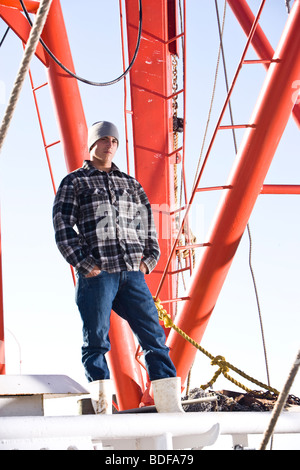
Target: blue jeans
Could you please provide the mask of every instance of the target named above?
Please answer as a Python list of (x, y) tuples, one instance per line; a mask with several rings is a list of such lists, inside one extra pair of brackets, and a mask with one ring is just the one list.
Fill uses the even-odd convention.
[(109, 334), (111, 310), (115, 311), (119, 316), (128, 321), (131, 328), (143, 350), (145, 363), (150, 380), (154, 380), (176, 376), (176, 370), (169, 356), (169, 349), (165, 344), (165, 333), (159, 322), (156, 306), (144, 278), (144, 274), (140, 271), (124, 271), (116, 273), (101, 272), (98, 276), (87, 278), (79, 273), (76, 289), (76, 301), (83, 323), (83, 335), (82, 360), (88, 381), (102, 380), (111, 378), (105, 357), (110, 348)]

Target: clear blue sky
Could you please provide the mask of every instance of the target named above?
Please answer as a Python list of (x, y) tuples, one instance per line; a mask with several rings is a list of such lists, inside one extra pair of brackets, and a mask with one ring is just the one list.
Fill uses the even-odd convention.
[[(69, 268), (55, 247), (51, 217), (53, 194), (30, 87), (27, 79), (0, 157), (0, 187), (6, 340), (7, 374), (19, 373), (18, 347), (11, 333), (17, 338), (22, 350), (22, 372), (30, 374), (65, 374), (80, 382), (85, 382), (80, 355), (81, 341), (81, 324), (74, 300), (74, 288)], [(262, 310), (272, 386), (281, 389), (299, 347), (300, 279), (299, 216), (299, 196), (260, 196), (250, 221), (253, 239), (253, 262)], [(220, 354), (236, 366), (262, 381), (266, 379), (257, 308), (248, 264), (249, 244), (246, 235), (241, 244), (201, 344), (214, 355)], [(209, 108), (218, 51), (218, 35), (214, 1), (187, 0), (187, 142), (186, 155), (188, 184), (192, 183), (200, 152)], [(88, 0), (88, 8), (82, 9), (82, 2), (61, 0), (76, 68), (79, 74), (94, 80), (105, 81), (119, 75), (122, 69), (119, 29), (118, 0)], [(108, 88), (95, 88), (79, 84), (88, 124), (100, 119), (113, 120), (123, 134), (123, 82)], [(266, 180), (270, 184), (299, 184), (300, 168), (299, 150), (300, 144), (299, 130), (291, 118)], [(243, 70), (232, 102), (235, 122), (248, 122), (265, 76), (263, 66), (257, 65)], [(0, 51), (0, 113), (2, 117), (22, 54), (21, 43), (11, 31)], [(202, 185), (225, 185), (234, 157), (231, 135), (217, 140)], [(246, 41), (244, 34), (228, 6), (224, 41), (230, 82)], [(287, 18), (284, 0), (269, 0), (260, 23), (275, 49)], [(200, 232), (196, 233), (198, 242), (205, 238), (218, 196), (200, 195), (196, 202), (202, 214)], [(49, 143), (59, 137), (47, 89), (41, 91), (40, 100)], [(199, 356), (194, 367), (192, 386), (208, 382), (214, 371), (207, 359)], [(215, 103), (208, 134), (209, 139), (225, 97), (223, 71), (220, 67)], [(66, 172), (61, 147), (50, 152), (56, 181), (60, 181)], [(43, 83), (45, 76), (43, 69), (35, 59), (32, 65), (35, 84)], [(121, 143), (116, 159), (116, 164), (126, 171), (125, 146)], [(215, 388), (234, 388), (229, 382), (220, 379)], [(293, 394), (300, 396), (300, 376), (293, 386)], [(261, 2), (253, 0), (248, 2), (255, 13)], [(7, 26), (0, 22), (0, 37)], [(219, 0), (220, 15), (225, 2)], [(248, 58), (256, 58), (252, 49)]]

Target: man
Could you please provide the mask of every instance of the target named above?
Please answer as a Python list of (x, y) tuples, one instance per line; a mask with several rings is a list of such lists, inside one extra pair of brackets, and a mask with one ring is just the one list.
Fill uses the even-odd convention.
[[(159, 323), (157, 312), (152, 296), (144, 279), (144, 275), (150, 273), (156, 266), (160, 253), (150, 204), (142, 187), (134, 178), (120, 171), (112, 161), (119, 145), (119, 134), (115, 125), (106, 121), (96, 122), (88, 131), (88, 144), (91, 161), (85, 161), (83, 167), (71, 173), (63, 179), (56, 195), (53, 210), (53, 220), (57, 245), (65, 260), (76, 268), (78, 278), (76, 288), (76, 302), (82, 318), (84, 343), (82, 349), (82, 358), (87, 378), (90, 383), (93, 402), (98, 413), (108, 412), (105, 404), (108, 400), (107, 386), (110, 382), (110, 374), (105, 357), (110, 348), (109, 333), (111, 308), (128, 322), (143, 349), (146, 367), (152, 384), (155, 403), (159, 411), (182, 411), (180, 403), (180, 379), (176, 377), (176, 370), (169, 356), (169, 351), (165, 344), (165, 334)], [(173, 397), (163, 403), (169, 393), (173, 393)]]

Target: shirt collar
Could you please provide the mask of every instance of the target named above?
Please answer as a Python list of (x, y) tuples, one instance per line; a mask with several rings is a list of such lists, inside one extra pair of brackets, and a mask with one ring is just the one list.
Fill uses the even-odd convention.
[[(88, 170), (89, 174), (92, 174), (99, 171), (101, 172), (102, 171), (97, 169), (91, 164), (93, 163), (89, 160), (85, 160), (83, 164), (82, 168)], [(121, 173), (120, 169), (113, 163), (112, 164), (112, 165), (110, 173), (115, 171)]]

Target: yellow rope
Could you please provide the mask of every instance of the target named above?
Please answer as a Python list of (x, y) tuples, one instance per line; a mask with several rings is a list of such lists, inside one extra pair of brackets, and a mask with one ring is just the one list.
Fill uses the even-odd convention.
[(153, 298), (158, 312), (159, 319), (164, 322), (165, 328), (172, 328), (178, 333), (186, 340), (209, 358), (211, 359), (211, 365), (217, 365), (219, 368), (209, 383), (200, 387), (204, 390), (209, 387), (211, 387), (213, 383), (215, 383), (218, 377), (222, 374), (227, 379), (239, 387), (248, 392), (253, 391), (236, 380), (228, 374), (230, 369), (240, 375), (247, 380), (257, 385), (262, 388), (271, 392), (277, 395), (279, 395), (280, 392), (273, 388), (255, 379), (226, 361), (224, 357), (219, 355), (218, 356), (214, 356), (207, 351), (198, 343), (191, 338), (178, 327), (175, 325), (165, 309), (163, 308), (160, 299)]

